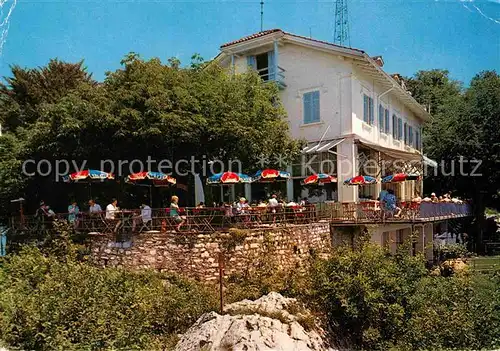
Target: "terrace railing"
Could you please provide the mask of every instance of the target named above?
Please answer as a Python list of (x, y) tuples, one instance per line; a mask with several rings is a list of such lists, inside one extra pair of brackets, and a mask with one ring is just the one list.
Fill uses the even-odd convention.
[(400, 221), (413, 222), (432, 221), (471, 216), (471, 208), (469, 204), (441, 203), (437, 203), (423, 202), (419, 203), (413, 202), (404, 202), (398, 205), (402, 210), (399, 216), (393, 211), (388, 211), (382, 208), (379, 202), (372, 201), (367, 202), (353, 203), (332, 203), (327, 205), (325, 209), (328, 213), (323, 217), (329, 217), (332, 222), (369, 222), (373, 223), (394, 222), (402, 222)]
[[(272, 208), (268, 207), (258, 207), (248, 208), (239, 212), (229, 207), (225, 208), (184, 208), (180, 210), (180, 219), (170, 215), (169, 209), (153, 209), (151, 219), (142, 219), (140, 210), (125, 210), (115, 213), (115, 219), (106, 219), (105, 212), (91, 214), (87, 213), (80, 213), (72, 224), (77, 231), (96, 234), (113, 232), (127, 234), (137, 232), (164, 232), (169, 231), (211, 233), (218, 231), (226, 231), (230, 228), (250, 229), (310, 223), (320, 221), (318, 208), (312, 204), (307, 206), (279, 207)], [(11, 217), (11, 226), (15, 231), (41, 233), (52, 230), (54, 226), (54, 221), (68, 221), (68, 214), (58, 214), (53, 218), (38, 218), (34, 216)]]
[[(94, 235), (113, 233), (128, 235), (139, 232), (165, 232), (169, 231), (211, 233), (219, 231), (226, 231), (232, 228), (251, 229), (312, 223), (322, 221), (338, 223), (370, 223), (431, 221), (469, 216), (471, 212), (469, 204), (435, 203), (401, 203), (403, 209), (401, 215), (396, 218), (393, 213), (382, 210), (377, 202), (362, 202), (360, 203), (325, 203), (314, 205), (272, 208), (268, 207), (254, 207), (238, 212), (229, 207), (223, 208), (185, 208), (181, 210), (179, 219), (170, 215), (169, 209), (153, 209), (151, 219), (142, 219), (140, 210), (124, 210), (115, 214), (115, 219), (106, 219), (105, 212), (90, 214), (81, 212), (71, 224), (79, 232), (93, 233)], [(33, 233), (40, 235), (54, 228), (54, 221), (68, 221), (68, 214), (58, 214), (53, 218), (38, 218), (34, 216), (11, 217), (11, 228), (18, 232)]]

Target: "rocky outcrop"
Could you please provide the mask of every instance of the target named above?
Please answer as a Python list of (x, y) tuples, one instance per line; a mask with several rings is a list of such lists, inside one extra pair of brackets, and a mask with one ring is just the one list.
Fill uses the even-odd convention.
[(225, 306), (225, 314), (221, 315), (215, 312), (211, 312), (203, 315), (197, 321), (181, 338), (175, 348), (176, 351), (240, 350), (281, 350), (286, 351), (333, 350), (329, 347), (321, 336), (322, 332), (315, 327), (314, 319), (310, 313), (299, 305), (295, 299), (286, 298), (277, 293), (271, 293), (253, 301), (245, 300)]

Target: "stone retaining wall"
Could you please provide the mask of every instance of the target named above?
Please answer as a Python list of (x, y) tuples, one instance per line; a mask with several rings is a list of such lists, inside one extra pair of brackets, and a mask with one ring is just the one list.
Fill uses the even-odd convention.
[(306, 259), (312, 254), (327, 255), (331, 247), (330, 223), (316, 223), (304, 225), (297, 225), (260, 229), (234, 229), (226, 233), (203, 234), (189, 233), (144, 233), (134, 236), (129, 243), (118, 243), (109, 237), (94, 238), (91, 243), (92, 257), (101, 265), (113, 267), (122, 267), (133, 269), (153, 268), (162, 271), (176, 273), (204, 281), (213, 281), (218, 279), (218, 259), (220, 251), (224, 253), (225, 271), (226, 276), (234, 274), (243, 274), (264, 260), (274, 260), (280, 269), (294, 269), (301, 266)]

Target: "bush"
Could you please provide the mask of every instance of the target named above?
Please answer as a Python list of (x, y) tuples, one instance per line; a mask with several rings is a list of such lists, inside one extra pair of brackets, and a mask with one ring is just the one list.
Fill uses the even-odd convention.
[(447, 244), (438, 246), (435, 251), (434, 254), (441, 262), (452, 259), (456, 259), (465, 257), (469, 253), (465, 245), (456, 243), (458, 244)]
[(437, 350), (450, 348), (469, 349), (473, 348), (478, 349), (500, 345), (500, 279), (466, 273), (450, 277), (432, 276), (425, 267), (425, 259), (420, 256), (412, 257), (407, 247), (400, 250), (395, 256), (391, 255), (378, 245), (365, 243), (356, 251), (346, 248), (338, 248), (329, 260), (319, 261), (312, 267), (311, 279), (312, 295), (305, 297), (313, 308), (326, 313), (327, 328), (338, 345), (351, 349), (376, 350)]
[(200, 315), (216, 306), (214, 297), (195, 283), (154, 272), (130, 272), (120, 269), (103, 269), (72, 260), (63, 261), (53, 256), (45, 256), (36, 248), (26, 248), (18, 255), (8, 257), (0, 271), (0, 283), (2, 287), (0, 291), (0, 338), (11, 346), (26, 349), (48, 350), (59, 349), (144, 348), (153, 349), (172, 341), (177, 333), (182, 332), (190, 326)]

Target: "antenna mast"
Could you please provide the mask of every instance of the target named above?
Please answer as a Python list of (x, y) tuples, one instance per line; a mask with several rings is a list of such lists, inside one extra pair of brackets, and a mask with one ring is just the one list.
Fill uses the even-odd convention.
[(334, 39), (334, 43), (339, 45), (344, 46), (348, 45), (350, 48), (351, 44), (350, 42), (348, 12), (347, 0), (336, 0), (335, 9), (335, 20)]
[(265, 1), (261, 0), (260, 4), (261, 10), (260, 14), (261, 16), (261, 21), (260, 30), (262, 33), (263, 29), (263, 17), (264, 11), (263, 13), (264, 6), (264, 2)]

